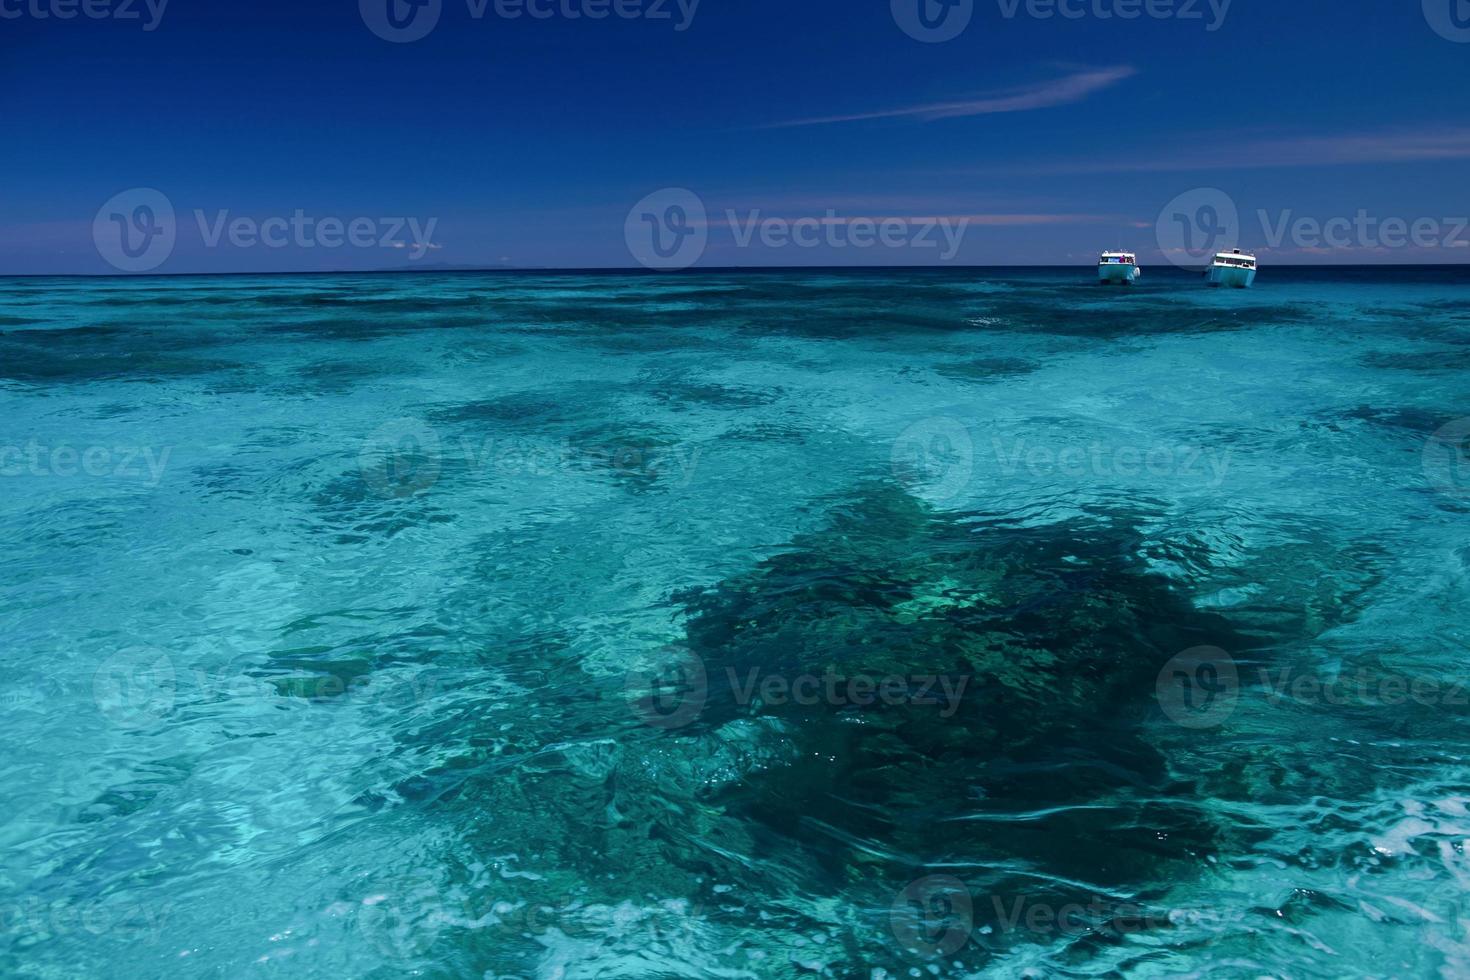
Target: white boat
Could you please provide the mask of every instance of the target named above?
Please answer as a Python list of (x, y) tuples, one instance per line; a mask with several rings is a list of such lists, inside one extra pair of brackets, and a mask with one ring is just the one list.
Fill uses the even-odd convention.
[(1257, 256), (1242, 252), (1239, 248), (1231, 251), (1217, 254), (1206, 273), (1207, 282), (1213, 287), (1224, 286), (1238, 288), (1250, 288), (1254, 283), (1257, 271)]
[(1099, 261), (1099, 281), (1104, 284), (1117, 283), (1127, 285), (1134, 283), (1142, 274), (1138, 266), (1135, 254), (1122, 251), (1103, 252)]

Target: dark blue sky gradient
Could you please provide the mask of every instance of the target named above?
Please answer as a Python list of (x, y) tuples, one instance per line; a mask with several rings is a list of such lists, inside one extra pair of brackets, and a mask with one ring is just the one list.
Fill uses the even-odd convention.
[[(105, 200), (130, 187), (157, 187), (178, 209), (179, 243), (159, 272), (303, 270), (410, 266), (402, 250), (205, 247), (192, 212), (263, 218), (302, 210), (313, 216), (437, 218), (433, 249), (417, 265), (632, 266), (623, 224), (632, 204), (660, 187), (689, 187), (707, 203), (712, 223), (703, 265), (934, 264), (936, 253), (918, 249), (738, 248), (722, 217), (726, 208), (780, 216), (1017, 216), (967, 228), (957, 264), (1085, 263), (1102, 247), (1127, 245), (1160, 262), (1154, 224), (1167, 201), (1196, 187), (1220, 187), (1240, 206), (1244, 244), (1267, 246), (1256, 211), (1305, 217), (1446, 218), (1470, 214), (1470, 116), (1465, 109), (1470, 47), (1436, 34), (1418, 0), (1234, 0), (1219, 31), (1197, 21), (1004, 18), (999, 0), (978, 0), (970, 28), (948, 43), (922, 44), (899, 30), (887, 0), (702, 0), (688, 31), (669, 21), (470, 18), (465, 0), (446, 0), (438, 28), (417, 43), (391, 44), (370, 33), (352, 2), (171, 0), (155, 31), (137, 21), (0, 18), (0, 114), (7, 132), (0, 154), (0, 273), (109, 272), (92, 243), (92, 220)], [(1005, 95), (1041, 102), (1067, 80), (1112, 69), (1119, 79), (1057, 105), (948, 118), (902, 115), (825, 124), (774, 125), (817, 117), (854, 116)], [(1274, 262), (1466, 262), (1470, 249), (1354, 246), (1314, 251), (1285, 242), (1268, 253)], [(11, 11), (43, 0), (0, 0)]]

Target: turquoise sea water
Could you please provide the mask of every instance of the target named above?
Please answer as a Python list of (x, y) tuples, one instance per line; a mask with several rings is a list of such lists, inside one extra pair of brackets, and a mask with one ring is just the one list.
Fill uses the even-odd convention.
[(1207, 291), (1196, 276), (1150, 270), (1136, 289), (1097, 288), (1085, 270), (639, 275), (452, 275), (0, 280), (0, 621), (1, 975), (35, 977), (1463, 976), (1470, 972), (1470, 738), (1465, 611), (1470, 594), (1470, 318), (1466, 270), (1264, 270), (1253, 292)]

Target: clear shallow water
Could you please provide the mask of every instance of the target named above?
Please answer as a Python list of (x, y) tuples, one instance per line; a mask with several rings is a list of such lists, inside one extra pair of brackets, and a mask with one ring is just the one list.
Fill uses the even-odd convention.
[(116, 280), (0, 280), (0, 466), (3, 846), (1, 973), (22, 976), (1019, 976), (1458, 976), (1470, 971), (1470, 788), (1465, 681), (1469, 482), (1456, 421), (1470, 414), (1470, 274), (1455, 270), (1268, 270), (1252, 293), (1205, 291), (1195, 277), (1158, 271), (1133, 291), (1093, 287), (1085, 270), (963, 273), (253, 277)]

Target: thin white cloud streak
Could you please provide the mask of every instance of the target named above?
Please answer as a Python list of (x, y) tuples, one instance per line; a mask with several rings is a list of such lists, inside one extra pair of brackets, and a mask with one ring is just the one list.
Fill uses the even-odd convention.
[(776, 122), (759, 128), (786, 128), (835, 124), (873, 120), (915, 118), (927, 121), (949, 118), (1030, 111), (1076, 103), (1099, 91), (1110, 87), (1136, 74), (1136, 69), (1124, 66), (1078, 72), (1068, 76), (968, 100), (925, 104), (877, 111)]
[(1041, 162), (973, 171), (969, 173), (1042, 175), (1047, 176), (1102, 173), (1155, 172), (1260, 169), (1428, 162), (1470, 159), (1470, 128), (1446, 128), (1435, 130), (1391, 130), (1369, 133), (1245, 141), (1237, 137), (1193, 135), (1182, 138), (1195, 145), (1210, 144), (1212, 148), (1184, 154), (1158, 155), (1143, 151), (1127, 159), (1071, 161), (1060, 163)]
[(762, 215), (757, 209), (749, 213), (736, 212), (733, 218), (729, 215), (712, 216), (705, 224), (709, 227), (736, 227), (754, 218), (758, 221), (780, 220), (790, 222), (801, 220), (814, 220), (824, 225), (851, 225), (858, 222), (882, 223), (888, 221), (911, 223), (965, 222), (970, 225), (985, 227), (1016, 227), (1108, 222), (1120, 220), (1117, 215), (1074, 213), (994, 214), (939, 214), (907, 215), (901, 214), (856, 216), (823, 214)]

